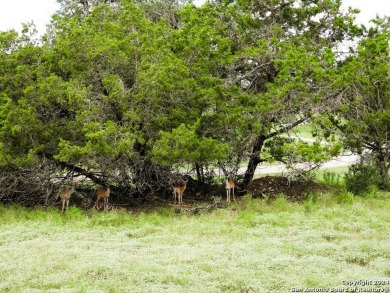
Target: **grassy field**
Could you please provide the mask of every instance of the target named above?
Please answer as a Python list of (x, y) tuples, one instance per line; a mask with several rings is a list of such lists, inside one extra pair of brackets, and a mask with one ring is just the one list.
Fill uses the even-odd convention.
[(271, 202), (248, 198), (225, 209), (216, 210), (200, 215), (178, 214), (170, 207), (150, 213), (131, 214), (126, 211), (98, 212), (85, 212), (73, 207), (64, 215), (56, 209), (39, 209), (29, 210), (19, 207), (0, 207), (0, 292), (292, 292), (301, 288), (349, 288), (342, 281), (377, 280), (390, 280), (390, 193), (381, 193), (369, 198), (353, 198), (349, 193), (343, 192), (337, 195), (314, 196), (304, 203), (287, 202), (282, 196)]

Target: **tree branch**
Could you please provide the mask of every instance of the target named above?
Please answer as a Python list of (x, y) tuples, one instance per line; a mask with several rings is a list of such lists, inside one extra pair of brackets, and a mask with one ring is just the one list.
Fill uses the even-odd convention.
[(82, 168), (67, 162), (56, 160), (53, 156), (53, 155), (46, 153), (42, 153), (40, 154), (52, 161), (58, 166), (64, 169), (68, 169), (73, 171), (88, 178), (94, 182), (103, 186), (108, 186), (107, 182), (103, 179), (99, 178), (96, 174), (96, 173), (88, 171)]
[(310, 117), (310, 115), (306, 115), (308, 116), (305, 116), (291, 124), (281, 128), (281, 129), (278, 130), (267, 135), (266, 138), (267, 139), (274, 137), (290, 130), (302, 123)]

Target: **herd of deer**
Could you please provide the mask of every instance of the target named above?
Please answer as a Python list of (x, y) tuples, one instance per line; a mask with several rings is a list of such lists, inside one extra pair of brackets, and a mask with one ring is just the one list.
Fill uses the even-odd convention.
[[(62, 212), (68, 209), (69, 203), (70, 198), (75, 191), (75, 183), (71, 180), (71, 187), (65, 186), (61, 187), (58, 194), (57, 198), (60, 197), (62, 201)], [(108, 209), (108, 199), (110, 195), (110, 187), (103, 187), (95, 191), (97, 199), (95, 205), (98, 210), (100, 207), (100, 201), (103, 200), (103, 208), (104, 210)], [(178, 201), (178, 205), (182, 207), (183, 201), (183, 194), (186, 188), (187, 181), (180, 184), (174, 184), (173, 189), (174, 201), (174, 205), (176, 205), (176, 201)], [(226, 177), (226, 186), (227, 202), (231, 202), (231, 192), (235, 202), (236, 200), (234, 193), (235, 183), (228, 177)]]

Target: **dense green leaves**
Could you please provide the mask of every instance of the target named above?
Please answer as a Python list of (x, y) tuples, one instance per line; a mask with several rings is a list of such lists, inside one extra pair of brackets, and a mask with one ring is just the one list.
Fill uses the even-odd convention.
[(198, 124), (188, 128), (185, 124), (181, 124), (180, 126), (172, 130), (172, 132), (160, 132), (160, 138), (153, 147), (153, 157), (156, 162), (166, 166), (179, 165), (185, 165), (191, 163), (201, 163), (206, 164), (212, 162), (216, 162), (225, 158), (226, 158), (229, 152), (229, 145), (207, 137), (199, 137), (196, 127), (200, 126)]
[[(339, 152), (341, 145), (329, 140), (325, 146), (319, 134), (315, 143), (298, 142), (291, 131), (303, 122), (319, 121), (331, 126), (340, 121), (350, 147), (365, 147), (364, 143), (373, 143), (373, 133), (378, 147), (387, 144), (385, 136), (388, 132), (390, 117), (388, 101), (388, 30), (371, 31), (362, 41), (357, 54), (338, 64), (335, 51), (342, 41), (360, 34), (361, 30), (353, 24), (352, 11), (342, 14), (340, 1), (209, 1), (199, 8), (184, 1), (85, 1), (61, 0), (61, 12), (53, 17), (51, 29), (39, 45), (33, 41), (33, 27), (26, 26), (21, 36), (12, 31), (0, 33), (0, 163), (2, 168), (27, 166), (46, 158), (64, 170), (72, 170), (100, 184), (108, 181), (122, 191), (135, 190), (143, 192), (153, 187), (160, 178), (169, 177), (173, 170), (185, 166), (195, 169), (200, 177), (202, 168), (219, 165), (224, 170), (237, 171), (241, 164), (248, 162), (243, 188), (249, 184), (258, 163), (267, 160), (277, 160), (291, 165), (306, 161), (320, 163)], [(346, 100), (340, 103), (341, 92)], [(358, 135), (364, 140), (353, 140)]]
[(362, 39), (358, 47), (358, 55), (348, 58), (340, 69), (342, 80), (342, 84), (346, 89), (337, 112), (331, 113), (333, 125), (337, 127), (341, 132), (345, 146), (361, 153), (368, 150), (372, 153), (374, 162), (379, 170), (382, 177), (382, 187), (388, 187), (388, 173), (390, 165), (390, 143), (389, 139), (390, 129), (390, 54), (389, 46), (390, 42), (389, 24), (389, 20), (379, 21), (379, 26), (370, 29), (366, 38)]

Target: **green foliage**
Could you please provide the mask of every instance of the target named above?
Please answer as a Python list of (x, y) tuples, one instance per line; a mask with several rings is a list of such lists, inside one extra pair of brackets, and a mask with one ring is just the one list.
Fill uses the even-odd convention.
[(380, 186), (382, 180), (381, 175), (377, 167), (374, 162), (370, 161), (364, 161), (357, 164), (351, 165), (348, 170), (349, 171), (345, 174), (345, 178), (346, 186), (347, 190), (357, 195), (364, 195), (372, 193), (376, 187)]
[(309, 143), (288, 138), (278, 137), (274, 139), (269, 141), (265, 145), (266, 148), (269, 148), (269, 152), (274, 158), (288, 162), (288, 167), (290, 167), (294, 164), (304, 162), (311, 162), (316, 164), (328, 161), (331, 157), (339, 154), (342, 147), (340, 143), (328, 144), (322, 144), (318, 142)]
[(328, 171), (324, 171), (322, 174), (322, 180), (327, 186), (336, 187), (340, 187), (344, 186), (343, 176), (340, 174), (336, 172)]
[(354, 194), (348, 191), (340, 191), (334, 195), (334, 199), (335, 198), (337, 203), (342, 204), (351, 204), (353, 202), (354, 198)]
[(227, 143), (222, 143), (211, 138), (203, 138), (198, 136), (196, 126), (196, 125), (190, 128), (183, 124), (177, 128), (172, 130), (172, 132), (161, 132), (160, 134), (161, 138), (157, 141), (153, 147), (153, 157), (156, 162), (166, 166), (170, 166), (174, 164), (186, 164), (198, 162), (207, 163), (220, 160), (225, 158), (229, 152), (229, 147)]
[[(345, 147), (350, 148), (361, 154), (365, 149), (369, 150), (375, 158), (371, 161), (377, 166), (375, 171), (373, 166), (366, 165), (356, 166), (351, 169), (349, 177), (352, 181), (349, 188), (356, 193), (364, 193), (370, 184), (376, 185), (384, 189), (388, 188), (388, 172), (390, 167), (389, 158), (390, 154), (388, 149), (390, 128), (390, 94), (390, 63), (389, 44), (390, 38), (389, 29), (389, 19), (378, 20), (376, 27), (371, 28), (359, 44), (356, 55), (346, 59), (338, 74), (339, 83), (346, 89), (338, 109), (333, 113), (331, 121), (341, 135)], [(380, 172), (382, 184), (378, 185), (374, 172)], [(367, 182), (359, 182), (360, 178)], [(364, 179), (364, 174), (370, 176)]]
[[(340, 152), (342, 146), (334, 141), (329, 144), (299, 142), (294, 139), (284, 139), (300, 124), (323, 113), (323, 108), (331, 104), (339, 87), (356, 83), (372, 98), (377, 85), (386, 98), (387, 87), (385, 55), (387, 34), (373, 31), (361, 44), (358, 58), (351, 58), (338, 70), (334, 50), (344, 39), (360, 34), (349, 13), (342, 13), (338, 1), (291, 1), (282, 5), (276, 1), (263, 1), (254, 5), (249, 1), (210, 1), (199, 8), (187, 1), (91, 1), (59, 0), (61, 11), (53, 17), (52, 25), (41, 45), (34, 42), (32, 26), (25, 26), (21, 36), (12, 31), (0, 33), (0, 167), (6, 169), (17, 166), (22, 169), (45, 159), (58, 166), (61, 172), (74, 170), (99, 184), (109, 181), (126, 195), (146, 192), (144, 187), (162, 186), (157, 177), (165, 182), (169, 167), (195, 164), (198, 169), (218, 163), (226, 169), (237, 170), (243, 162), (248, 162), (245, 185), (250, 183), (251, 169), (263, 160), (281, 160), (290, 165), (308, 161), (319, 164)], [(382, 110), (366, 117), (363, 123), (351, 116), (343, 120), (355, 135), (374, 127), (380, 132), (386, 132), (390, 114)], [(347, 112), (360, 103), (356, 101), (341, 108)], [(369, 79), (382, 81), (379, 86)], [(353, 81), (355, 70), (359, 79)], [(389, 108), (384, 98), (383, 108)], [(372, 56), (381, 56), (368, 62)]]
[(121, 155), (131, 155), (133, 144), (135, 140), (126, 130), (111, 121), (107, 121), (104, 125), (96, 122), (86, 123), (82, 129), (83, 134), (85, 138), (85, 144), (81, 146), (79, 145), (72, 145), (72, 141), (60, 140), (59, 145), (60, 152), (56, 158), (65, 161), (73, 161), (88, 160), (87, 158), (91, 159), (90, 163), (92, 164), (94, 158), (98, 156), (107, 157), (113, 157)]

